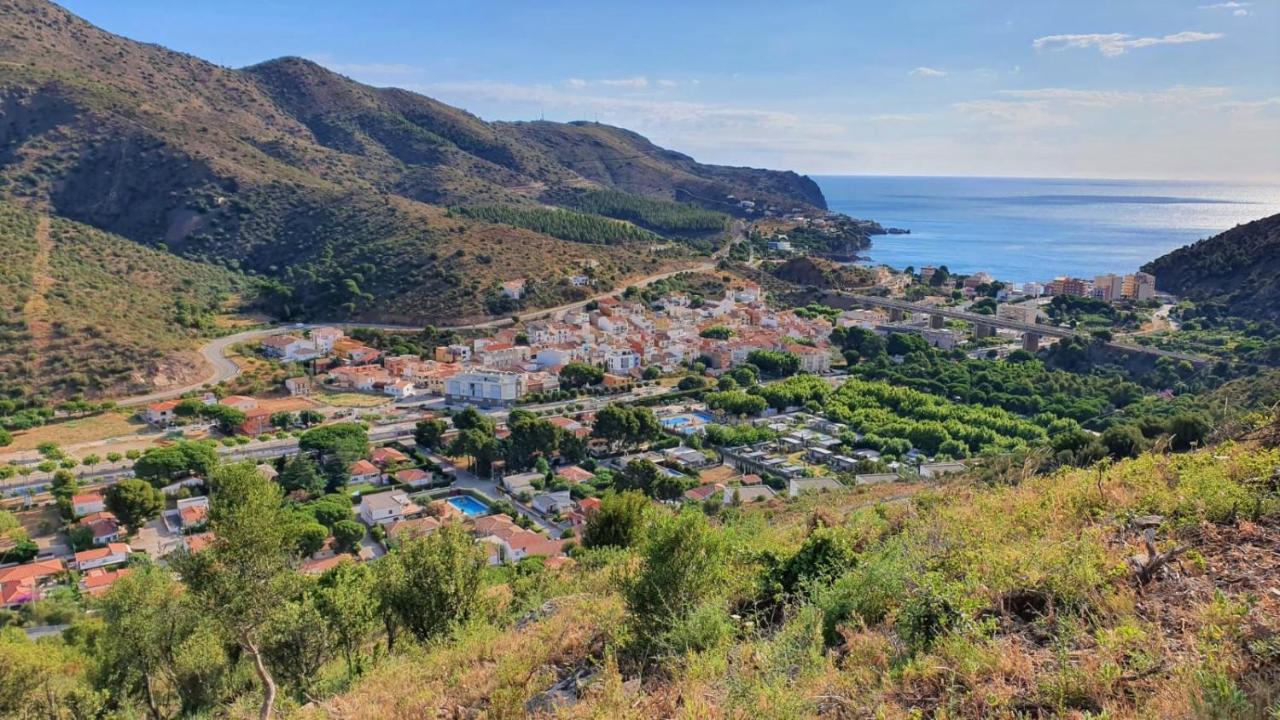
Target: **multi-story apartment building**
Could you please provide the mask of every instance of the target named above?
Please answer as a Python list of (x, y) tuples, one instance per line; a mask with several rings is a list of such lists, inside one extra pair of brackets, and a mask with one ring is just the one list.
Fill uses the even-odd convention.
[(520, 373), (499, 370), (483, 369), (475, 369), (457, 373), (445, 381), (445, 398), (451, 402), (463, 402), (481, 405), (497, 405), (513, 403), (523, 395), (523, 390)]

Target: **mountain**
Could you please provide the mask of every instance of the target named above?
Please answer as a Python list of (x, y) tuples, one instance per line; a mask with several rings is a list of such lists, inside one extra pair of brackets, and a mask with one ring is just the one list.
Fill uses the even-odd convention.
[(1217, 235), (1178, 249), (1144, 265), (1142, 270), (1156, 276), (1158, 288), (1195, 301), (1222, 304), (1230, 314), (1253, 319), (1280, 322), (1280, 215), (1274, 215), (1236, 227)]
[(0, 396), (38, 406), (43, 398), (126, 392), (186, 383), (198, 379), (200, 362), (193, 350), (194, 338), (212, 329), (213, 314), (226, 300), (250, 286), (247, 278), (223, 268), (186, 260), (80, 224), (7, 202), (0, 202), (0, 256), (5, 260), (0, 270)]
[[(643, 200), (651, 218), (738, 211), (730, 196), (776, 207), (826, 208), (814, 181), (794, 173), (707, 165), (654, 145), (633, 132), (593, 123), (493, 123), (408, 90), (365, 86), (300, 58), (283, 58), (242, 69), (224, 68), (182, 53), (112, 35), (43, 0), (0, 0), (0, 195), (46, 203), (54, 214), (191, 258), (266, 277), (269, 309), (284, 317), (347, 318), (446, 324), (512, 311), (497, 289), (501, 281), (525, 276), (532, 289), (526, 305), (550, 305), (579, 298), (585, 291), (566, 282), (566, 276), (588, 266), (601, 287), (669, 269), (707, 251), (725, 222), (694, 221), (697, 232), (658, 231), (662, 239), (609, 226), (636, 221), (631, 212), (610, 213), (590, 208), (632, 208)], [(545, 205), (563, 205), (612, 217), (557, 215), (554, 225), (570, 231), (552, 233), (542, 213), (465, 213), (472, 206), (538, 209)], [(579, 203), (583, 193), (620, 193), (626, 201)]]

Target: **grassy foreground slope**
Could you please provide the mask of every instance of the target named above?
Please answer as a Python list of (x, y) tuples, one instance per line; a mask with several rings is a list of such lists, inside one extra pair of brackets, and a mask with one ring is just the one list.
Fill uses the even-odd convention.
[(47, 216), (11, 203), (0, 203), (0, 256), (6, 258), (0, 276), (3, 333), (0, 338), (0, 391), (7, 397), (31, 400), (37, 395), (64, 397), (80, 393), (92, 396), (184, 381), (199, 373), (199, 360), (194, 351), (197, 337), (208, 328), (211, 314), (232, 295), (249, 287), (243, 277), (231, 271), (183, 259), (74, 222)]
[[(647, 549), (586, 554), (574, 570), (488, 588), (494, 604), (542, 607), (515, 623), (475, 621), (448, 641), (393, 656), (348, 692), (297, 713), (301, 717), (520, 717), (528, 713), (570, 718), (1041, 717), (1273, 717), (1280, 704), (1280, 597), (1274, 589), (1280, 560), (1280, 492), (1274, 476), (1280, 452), (1227, 444), (1191, 455), (1148, 454), (1119, 464), (1025, 479), (1010, 470), (888, 500), (850, 491), (723, 515), (688, 537), (713, 556), (714, 579), (691, 605), (682, 605), (677, 574), (662, 635), (640, 635), (639, 629), (656, 627), (637, 613), (617, 579), (642, 574), (660, 561)], [(1150, 561), (1138, 533), (1153, 526), (1157, 552), (1181, 551), (1144, 583), (1137, 569)], [(560, 705), (548, 706), (544, 690), (575, 675), (579, 680)]]

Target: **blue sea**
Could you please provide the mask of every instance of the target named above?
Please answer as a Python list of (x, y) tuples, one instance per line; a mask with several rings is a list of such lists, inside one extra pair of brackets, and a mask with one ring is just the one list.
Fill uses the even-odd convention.
[(1040, 281), (1063, 275), (1091, 278), (1107, 272), (1132, 272), (1144, 263), (1178, 247), (1221, 232), (1236, 225), (1280, 212), (1280, 186), (1204, 182), (952, 177), (860, 176), (815, 176), (831, 209), (858, 218), (875, 220), (887, 227), (910, 229), (911, 235), (875, 236), (866, 255), (870, 264), (885, 264), (895, 268), (947, 265), (951, 271), (969, 274), (985, 270), (997, 279), (1014, 282)]

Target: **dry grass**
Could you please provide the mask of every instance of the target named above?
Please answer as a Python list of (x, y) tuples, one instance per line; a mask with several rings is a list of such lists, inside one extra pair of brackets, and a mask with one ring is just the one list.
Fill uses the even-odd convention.
[[(1280, 495), (1267, 479), (1280, 461), (1280, 451), (1224, 446), (1193, 455), (1147, 456), (1103, 469), (1065, 471), (1010, 487), (986, 487), (959, 480), (940, 487), (900, 484), (816, 494), (720, 515), (721, 531), (732, 550), (727, 588), (717, 601), (740, 613), (728, 634), (637, 676), (635, 668), (615, 662), (627, 639), (625, 610), (615, 581), (636, 555), (587, 556), (558, 576), (552, 602), (525, 622), (512, 622), (513, 588), (503, 584), (486, 589), (489, 612), (449, 641), (398, 651), (345, 693), (286, 714), (306, 718), (662, 718), (741, 720), (823, 718), (1226, 718), (1271, 719), (1280, 703)], [(842, 536), (856, 555), (838, 577), (804, 591), (777, 616), (753, 615), (747, 600), (757, 597), (762, 552), (790, 558), (818, 524)], [(1185, 547), (1185, 552), (1146, 586), (1136, 581), (1130, 558), (1143, 550), (1134, 530), (1134, 518), (1160, 514), (1158, 548)], [(576, 698), (554, 707), (539, 704), (548, 689), (569, 677), (581, 678)], [(949, 619), (922, 641), (920, 619), (936, 611)]]
[(13, 444), (5, 448), (6, 453), (34, 450), (42, 443), (52, 442), (64, 448), (80, 444), (115, 439), (145, 439), (140, 436), (150, 428), (131, 412), (121, 411), (110, 411), (96, 415), (62, 421), (14, 434)]
[(346, 392), (323, 389), (316, 389), (312, 395), (323, 404), (336, 407), (367, 408), (380, 407), (392, 402), (391, 397), (355, 392)]
[(615, 596), (594, 596), (583, 594), (560, 599), (553, 614), (517, 630), (508, 631), (489, 625), (478, 625), (465, 629), (455, 643), (435, 647), (417, 648), (396, 657), (347, 694), (297, 713), (300, 718), (415, 720), (422, 718), (450, 717), (525, 718), (525, 702), (550, 685), (570, 669), (600, 658), (611, 629), (621, 621), (621, 604)]
[(699, 473), (699, 480), (702, 484), (725, 483), (741, 477), (742, 473), (728, 465), (721, 465), (702, 469)]
[(273, 413), (280, 412), (297, 412), (302, 410), (316, 408), (321, 404), (306, 397), (299, 396), (291, 397), (259, 399), (259, 409), (269, 410)]

